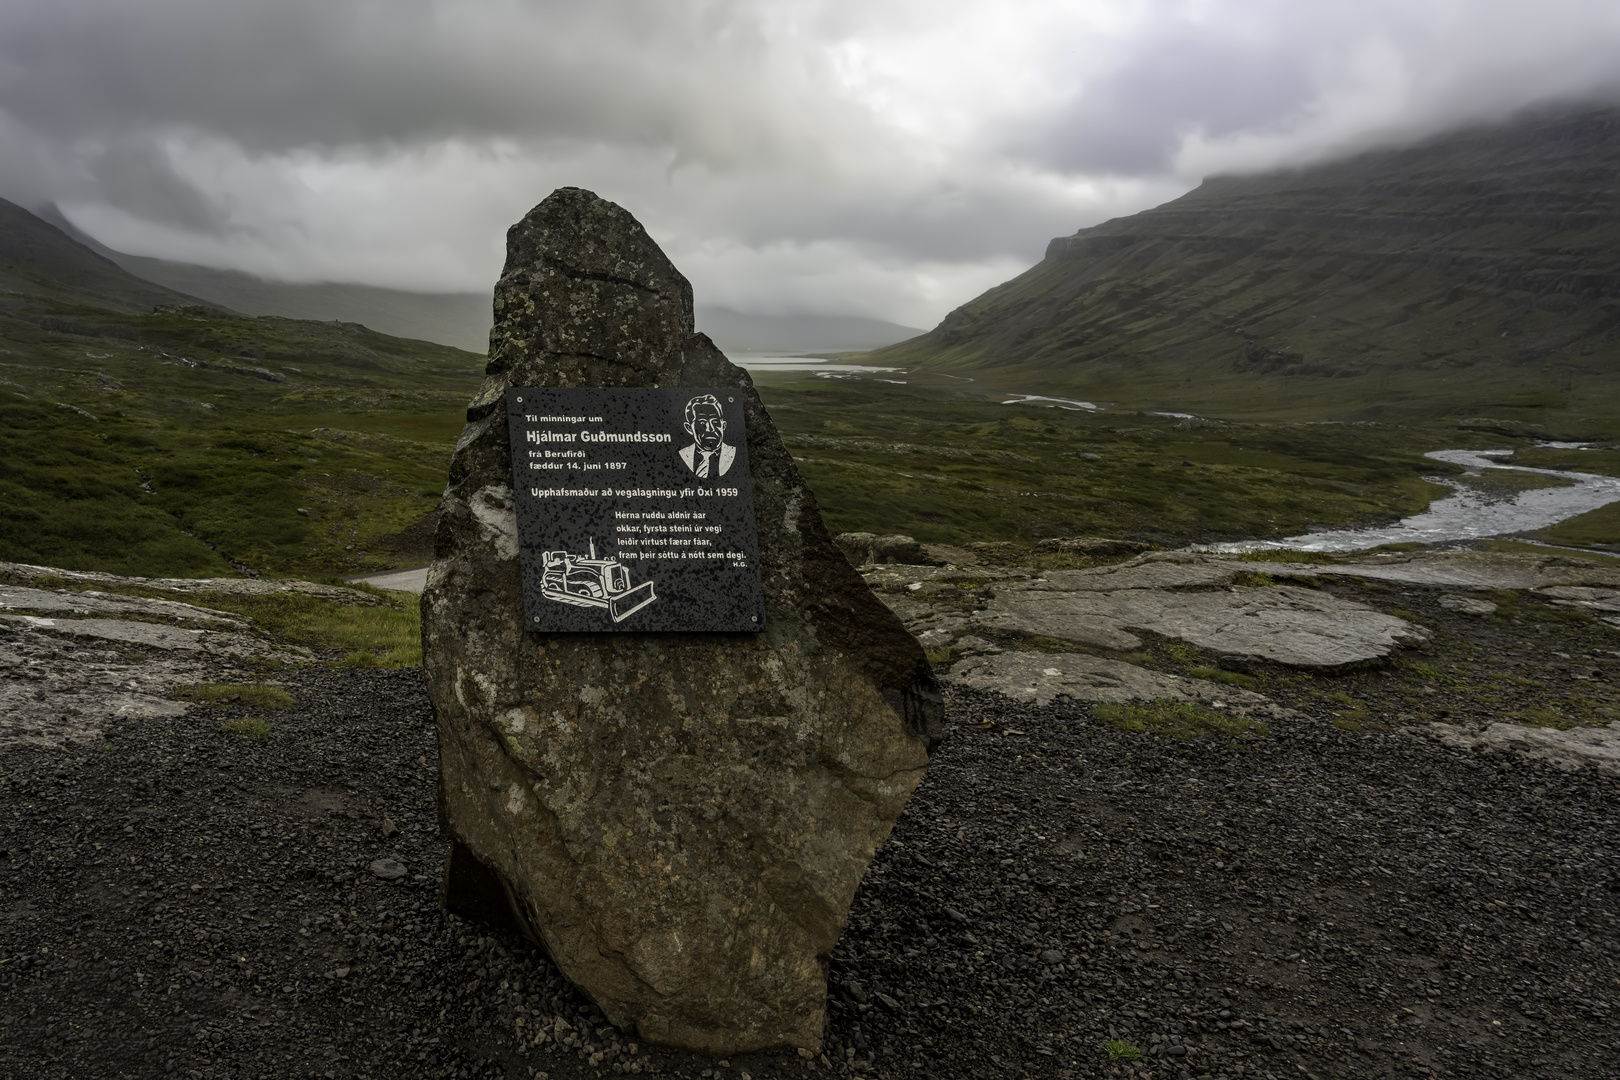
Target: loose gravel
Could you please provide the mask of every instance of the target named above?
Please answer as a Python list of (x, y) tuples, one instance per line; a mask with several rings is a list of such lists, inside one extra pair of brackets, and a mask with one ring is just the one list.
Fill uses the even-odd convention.
[(248, 715), (234, 707), (116, 725), (100, 748), (0, 750), (0, 1077), (591, 1077), (629, 1072), (700, 1078), (835, 1074), (892, 1077), (1620, 1077), (1617, 832), (1620, 780), (1442, 746), (1399, 731), (1347, 731), (1319, 708), (1273, 726), (1273, 738), (1178, 740), (1117, 730), (1065, 700), (1039, 708), (973, 690), (951, 694), (952, 730), (906, 814), (869, 872), (830, 965), (828, 1038), (810, 1054), (759, 1054), (720, 1062), (635, 1044), (611, 1028), (527, 941), (441, 912), (435, 885), (446, 848), (434, 821), (434, 734), (418, 671), (304, 669), (281, 680), (296, 700), (262, 740), (218, 730)]

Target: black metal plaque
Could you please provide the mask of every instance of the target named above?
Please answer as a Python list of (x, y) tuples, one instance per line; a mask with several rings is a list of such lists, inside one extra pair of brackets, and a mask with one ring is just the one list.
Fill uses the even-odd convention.
[(534, 632), (655, 631), (763, 631), (765, 618), (741, 394), (735, 388), (581, 389), (511, 388), (508, 399), (526, 628)]

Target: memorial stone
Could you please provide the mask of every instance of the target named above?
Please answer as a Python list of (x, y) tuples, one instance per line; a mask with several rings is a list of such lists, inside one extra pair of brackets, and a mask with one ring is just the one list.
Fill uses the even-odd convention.
[[(748, 377), (693, 327), (691, 287), (627, 211), (582, 189), (558, 189), (510, 230), (487, 375), (454, 454), (423, 603), (424, 665), (440, 743), (439, 813), (451, 846), (441, 895), (451, 910), (509, 921), (538, 943), (614, 1024), (646, 1040), (720, 1055), (779, 1046), (817, 1048), (822, 1037), (827, 961), (864, 871), (923, 775), (943, 718), (940, 693), (920, 647), (841, 555)], [(683, 622), (675, 600), (711, 563), (692, 560), (687, 585), (661, 578), (638, 535), (586, 522), (563, 540), (555, 500), (527, 463), (527, 450), (514, 470), (514, 430), (569, 430), (515, 399), (543, 392), (657, 391), (682, 405), (682, 423), (648, 417), (640, 426), (590, 425), (591, 431), (686, 433), (685, 402), (713, 395), (705, 443), (693, 437), (692, 463), (639, 454), (598, 458), (626, 462), (624, 481), (594, 491), (668, 491), (667, 477), (690, 473), (687, 512), (726, 515), (711, 581), (726, 597), (709, 612), (723, 627)], [(697, 495), (745, 468), (752, 521), (738, 517), (736, 497)], [(590, 622), (534, 632), (535, 604), (546, 619), (570, 606)], [(733, 456), (726, 471), (711, 426), (723, 412)], [(555, 543), (551, 590), (589, 603), (546, 597), (547, 545)], [(737, 629), (757, 613), (760, 629)]]

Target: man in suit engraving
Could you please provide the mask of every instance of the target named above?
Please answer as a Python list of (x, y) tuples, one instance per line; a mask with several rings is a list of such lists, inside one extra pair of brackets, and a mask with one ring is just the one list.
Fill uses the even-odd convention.
[(704, 394), (687, 401), (684, 413), (684, 429), (694, 441), (678, 451), (681, 460), (697, 477), (706, 479), (722, 476), (729, 470), (735, 457), (735, 448), (724, 441), (726, 426), (721, 405), (713, 395)]

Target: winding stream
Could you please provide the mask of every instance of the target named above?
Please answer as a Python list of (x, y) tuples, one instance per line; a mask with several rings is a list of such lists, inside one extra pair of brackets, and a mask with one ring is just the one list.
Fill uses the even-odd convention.
[(1430, 479), (1454, 488), (1455, 494), (1433, 501), (1426, 511), (1387, 526), (1314, 532), (1274, 541), (1247, 541), (1204, 546), (1200, 550), (1239, 551), (1282, 549), (1336, 552), (1362, 550), (1380, 545), (1415, 542), (1428, 544), (1497, 537), (1537, 530), (1620, 500), (1620, 479), (1595, 474), (1504, 465), (1491, 459), (1514, 452), (1510, 450), (1444, 450), (1427, 453), (1426, 457), (1459, 465), (1469, 470), (1507, 469), (1556, 477), (1570, 482), (1568, 486), (1529, 489), (1509, 496), (1483, 492), (1442, 476)]

